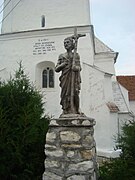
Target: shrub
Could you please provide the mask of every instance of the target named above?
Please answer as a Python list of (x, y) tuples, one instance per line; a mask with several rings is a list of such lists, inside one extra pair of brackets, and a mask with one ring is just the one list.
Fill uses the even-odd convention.
[(124, 125), (122, 128), (123, 133), (122, 134), (118, 140), (118, 148), (121, 148), (122, 152), (120, 155), (120, 157), (115, 159), (111, 159), (110, 162), (105, 162), (103, 166), (100, 168), (100, 172), (101, 180), (135, 180), (135, 121), (130, 121), (129, 123)]
[(0, 179), (5, 180), (10, 180), (14, 179), (25, 180), (35, 179), (36, 180), (41, 179), (42, 174), (44, 170), (44, 161), (45, 157), (44, 153), (45, 137), (47, 130), (48, 126), (48, 122), (47, 117), (43, 115), (44, 113), (42, 98), (42, 96), (30, 82), (29, 78), (25, 75), (21, 63), (18, 71), (16, 71), (15, 75), (12, 79), (12, 76), (9, 81), (0, 83)]

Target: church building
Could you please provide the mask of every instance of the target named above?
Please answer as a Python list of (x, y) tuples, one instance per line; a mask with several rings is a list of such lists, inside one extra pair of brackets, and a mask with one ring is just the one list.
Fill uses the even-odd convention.
[(73, 35), (75, 26), (79, 34), (86, 34), (86, 36), (79, 39), (78, 48), (78, 52), (80, 56), (81, 66), (82, 67), (81, 76), (80, 107), (82, 112), (87, 116), (96, 119), (95, 132), (95, 138), (97, 146), (97, 152), (99, 156), (111, 157), (115, 157), (119, 154), (114, 149), (115, 145), (114, 138), (120, 131), (120, 127), (123, 122), (133, 118), (133, 115), (130, 110), (127, 90), (120, 86), (116, 79), (114, 65), (117, 59), (118, 53), (114, 51), (97, 38), (94, 33), (94, 29), (91, 23), (90, 12), (90, 4), (89, 0), (12, 0), (7, 4), (6, 0), (4, 2), (3, 22), (0, 37), (0, 76), (1, 80), (7, 80), (14, 71), (18, 69), (18, 62), (22, 61), (23, 66), (30, 79), (43, 94), (45, 105), (45, 113), (49, 114), (52, 117), (58, 118), (62, 112), (60, 104), (60, 100), (59, 73), (55, 73), (55, 66), (58, 60), (58, 56), (65, 51), (63, 43), (65, 38)]

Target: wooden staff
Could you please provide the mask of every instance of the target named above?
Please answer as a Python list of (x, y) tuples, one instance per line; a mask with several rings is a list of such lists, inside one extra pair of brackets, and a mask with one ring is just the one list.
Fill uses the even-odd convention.
[(73, 68), (76, 64), (75, 65), (75, 60), (77, 52), (77, 49), (78, 39), (81, 37), (87, 36), (84, 34), (77, 34), (77, 27), (75, 27), (74, 31), (74, 35), (72, 37), (74, 40), (74, 51), (72, 64), (72, 68), (71, 83), (71, 110), (74, 115), (76, 112), (75, 106), (74, 103), (74, 98), (75, 94), (74, 96), (75, 86), (75, 81), (74, 83), (75, 77), (75, 71), (74, 73)]

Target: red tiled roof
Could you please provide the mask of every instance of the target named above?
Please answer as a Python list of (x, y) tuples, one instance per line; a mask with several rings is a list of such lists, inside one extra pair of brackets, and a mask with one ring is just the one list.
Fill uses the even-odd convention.
[(129, 100), (131, 101), (135, 100), (135, 76), (117, 76), (117, 81), (124, 87), (128, 90), (129, 94)]

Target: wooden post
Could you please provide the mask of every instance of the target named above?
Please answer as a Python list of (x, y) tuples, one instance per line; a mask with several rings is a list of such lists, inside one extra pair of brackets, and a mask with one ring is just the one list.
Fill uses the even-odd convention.
[(76, 65), (75, 62), (76, 55), (77, 51), (78, 39), (81, 37), (87, 36), (84, 34), (77, 34), (77, 27), (75, 27), (74, 31), (74, 35), (72, 36), (74, 40), (74, 52), (73, 56), (72, 69), (72, 74), (71, 78), (72, 76), (71, 83), (71, 103), (70, 101), (71, 105), (71, 110), (73, 114), (75, 114), (77, 110), (75, 109), (74, 100), (75, 96), (74, 98), (75, 94), (74, 95), (75, 91), (75, 81), (74, 83), (75, 77), (75, 72), (73, 71), (73, 67)]
[(74, 103), (74, 97), (75, 83), (74, 81), (75, 77), (75, 72), (73, 70), (74, 64), (75, 66), (75, 61), (77, 50), (77, 45), (78, 41), (77, 34), (77, 27), (75, 27), (74, 32), (74, 36), (73, 36), (75, 41), (74, 48), (74, 52), (72, 64), (72, 74), (71, 78), (72, 76), (71, 83), (71, 109), (73, 114), (77, 113), (76, 112), (75, 106)]

